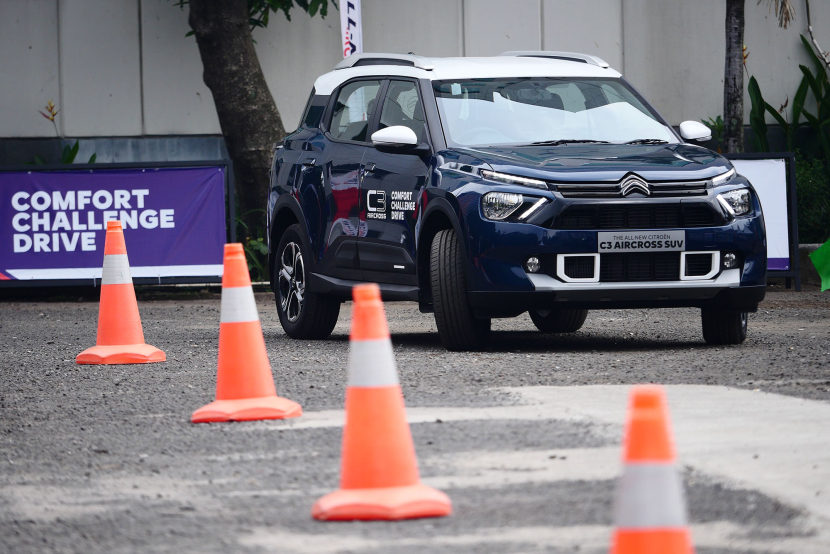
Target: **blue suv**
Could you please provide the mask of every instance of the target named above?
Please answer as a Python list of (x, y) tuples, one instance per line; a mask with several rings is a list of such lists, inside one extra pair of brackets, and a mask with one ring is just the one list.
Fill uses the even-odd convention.
[(318, 339), (329, 336), (354, 283), (378, 282), (385, 300), (417, 301), (422, 312), (434, 312), (441, 341), (450, 350), (475, 350), (485, 346), (492, 318), (516, 317), (526, 311), (542, 333), (564, 333), (579, 330), (591, 309), (690, 307), (701, 308), (703, 337), (709, 344), (738, 344), (746, 338), (747, 317), (764, 297), (767, 265), (764, 222), (757, 194), (726, 158), (690, 142), (710, 139), (710, 129), (694, 121), (684, 122), (677, 133), (617, 72), (595, 56), (561, 52), (510, 52), (490, 58), (426, 58), (414, 55), (362, 54), (350, 56), (316, 81), (299, 126), (275, 151), (267, 209), (271, 278), (282, 327), (293, 338)]

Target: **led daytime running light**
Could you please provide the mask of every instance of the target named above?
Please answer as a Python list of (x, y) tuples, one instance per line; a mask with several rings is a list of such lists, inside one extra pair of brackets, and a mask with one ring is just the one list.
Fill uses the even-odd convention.
[(520, 185), (547, 190), (547, 185), (545, 181), (491, 171), (482, 169), (480, 172), (485, 179), (502, 183)]
[(712, 182), (713, 186), (719, 186), (724, 184), (731, 180), (736, 174), (735, 168), (732, 169), (720, 175), (716, 176), (712, 178)]

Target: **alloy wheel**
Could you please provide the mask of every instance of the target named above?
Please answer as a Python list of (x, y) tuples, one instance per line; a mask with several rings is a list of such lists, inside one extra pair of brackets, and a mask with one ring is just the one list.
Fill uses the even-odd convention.
[(284, 248), (280, 257), (281, 267), (279, 273), (279, 285), (280, 305), (284, 315), (291, 323), (296, 322), (300, 315), (302, 310), (305, 292), (305, 279), (303, 258), (299, 245), (291, 241)]

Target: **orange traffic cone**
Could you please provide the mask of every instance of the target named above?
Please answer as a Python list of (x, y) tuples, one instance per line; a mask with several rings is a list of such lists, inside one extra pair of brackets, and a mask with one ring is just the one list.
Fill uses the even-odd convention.
[(668, 407), (664, 390), (658, 386), (636, 386), (631, 392), (623, 455), (624, 459), (624, 471), (618, 483), (615, 505), (615, 529), (611, 549), (611, 554), (690, 554), (694, 552), (690, 533), (682, 483), (675, 466), (676, 455), (672, 441)]
[(225, 244), (221, 304), (217, 384), (215, 401), (195, 411), (192, 416), (193, 423), (208, 422), (243, 421), (292, 418), (302, 415), (302, 407), (293, 401), (277, 396), (269, 362), (244, 252), (241, 243)]
[(121, 221), (108, 221), (106, 230), (96, 346), (85, 350), (76, 357), (76, 364), (130, 364), (160, 362), (167, 360), (165, 353), (153, 346), (145, 344), (125, 243)]
[(348, 385), (345, 404), (346, 420), (343, 435), (340, 489), (319, 499), (312, 508), (312, 517), (322, 520), (391, 520), (450, 515), (452, 503), (446, 494), (420, 483), (414, 446), (406, 417), (403, 398), (391, 345), (390, 337), (378, 286), (374, 284), (355, 286), (351, 334)]

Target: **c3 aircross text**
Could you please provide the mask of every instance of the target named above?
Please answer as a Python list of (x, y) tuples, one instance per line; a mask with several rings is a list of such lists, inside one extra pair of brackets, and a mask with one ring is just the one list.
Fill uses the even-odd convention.
[(483, 348), (493, 318), (515, 317), (527, 311), (540, 332), (553, 333), (577, 332), (591, 309), (689, 307), (701, 308), (703, 337), (709, 344), (738, 344), (746, 338), (747, 312), (755, 312), (766, 291), (766, 236), (760, 202), (750, 183), (724, 157), (690, 142), (710, 139), (710, 129), (692, 120), (680, 124), (679, 134), (615, 71), (595, 56), (561, 52), (509, 52), (490, 58), (433, 58), (392, 54), (353, 54), (316, 81), (298, 128), (275, 150), (267, 208), (271, 277), (281, 324), (291, 338), (327, 338), (353, 285), (368, 281), (379, 283), (384, 300), (417, 301), (422, 312), (433, 312), (442, 343), (452, 351)]

